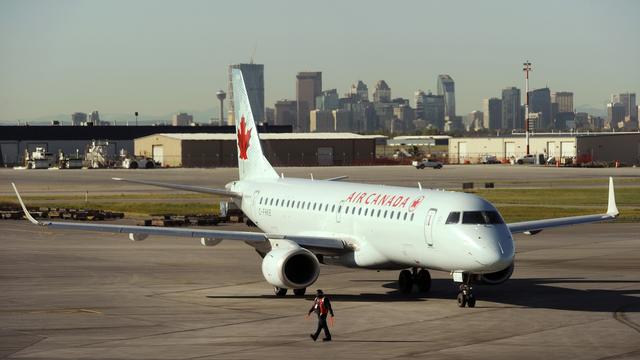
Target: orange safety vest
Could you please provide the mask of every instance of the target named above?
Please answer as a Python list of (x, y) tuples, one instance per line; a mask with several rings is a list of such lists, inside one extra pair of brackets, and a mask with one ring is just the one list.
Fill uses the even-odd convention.
[(325, 299), (323, 298), (321, 299), (319, 299), (317, 303), (318, 303), (319, 311), (320, 315), (325, 315), (328, 313), (328, 309), (325, 307), (324, 302)]

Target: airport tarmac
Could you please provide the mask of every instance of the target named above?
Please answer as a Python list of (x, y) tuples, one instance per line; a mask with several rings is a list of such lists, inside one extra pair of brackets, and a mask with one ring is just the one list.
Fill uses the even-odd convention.
[[(592, 224), (544, 231), (536, 236), (516, 235), (516, 270), (511, 280), (499, 286), (476, 286), (474, 290), (478, 301), (476, 308), (458, 308), (455, 299), (457, 290), (447, 273), (433, 272), (433, 290), (427, 295), (402, 296), (397, 290), (397, 271), (374, 271), (322, 266), (321, 276), (310, 292), (320, 287), (331, 296), (336, 315), (333, 343), (312, 342), (307, 335), (315, 328), (315, 320), (304, 318), (313, 296), (276, 298), (261, 274), (259, 257), (248, 245), (227, 241), (216, 247), (200, 247), (198, 240), (153, 237), (141, 242), (131, 242), (123, 235), (46, 230), (22, 221), (0, 221), (0, 357), (20, 359), (197, 359), (348, 358), (377, 359), (400, 358), (459, 359), (640, 359), (640, 223)], [(508, 187), (528, 178), (527, 186), (537, 186), (546, 181), (578, 179), (638, 178), (639, 169), (567, 169), (496, 166), (447, 166), (442, 171), (418, 170), (408, 167), (283, 169), (286, 176), (301, 176), (313, 171), (315, 179), (349, 174), (350, 180), (405, 185), (419, 181), (443, 184), (499, 179)], [(0, 170), (1, 194), (11, 195), (7, 181), (16, 181), (25, 195), (78, 192), (85, 185), (95, 192), (166, 191), (137, 185), (111, 182), (110, 177), (126, 177), (213, 186), (234, 180), (237, 169), (166, 169), (149, 171), (141, 170), (24, 171)], [(227, 225), (219, 229), (248, 229), (242, 225)], [(541, 175), (540, 183), (533, 179), (534, 174)]]
[(304, 318), (313, 298), (276, 298), (261, 275), (259, 256), (247, 245), (226, 241), (217, 247), (204, 248), (196, 240), (155, 237), (135, 244), (122, 235), (42, 230), (23, 221), (1, 221), (0, 262), (0, 357), (23, 359), (193, 359), (206, 358), (229, 359), (333, 358), (374, 359), (403, 358), (458, 359), (638, 359), (640, 350), (640, 224), (595, 224), (543, 232), (533, 237), (517, 236), (516, 272), (511, 280), (499, 286), (476, 286), (477, 308), (458, 308), (455, 299), (457, 291), (447, 274), (434, 272), (433, 289), (428, 296), (403, 296), (397, 292), (397, 271), (372, 271), (323, 266), (320, 278), (313, 288), (322, 288), (331, 296), (336, 315), (333, 343), (312, 342), (307, 335), (315, 328), (315, 320)]
[[(475, 187), (483, 187), (485, 182), (494, 182), (497, 187), (548, 187), (608, 186), (607, 177), (613, 176), (614, 180), (621, 181), (617, 186), (640, 186), (640, 168), (563, 168), (531, 166), (498, 165), (447, 165), (442, 169), (427, 169), (419, 170), (411, 166), (311, 167), (276, 168), (277, 172), (287, 177), (310, 177), (312, 173), (315, 179), (324, 179), (346, 175), (349, 181), (416, 187), (419, 181), (424, 188), (434, 188), (461, 189), (462, 182), (476, 182)], [(226, 183), (237, 180), (237, 168), (223, 168), (213, 169), (195, 168), (139, 169), (135, 170), (121, 169), (45, 170), (17, 170), (0, 168), (0, 195), (14, 195), (9, 182), (15, 182), (24, 193), (33, 195), (52, 194), (105, 193), (152, 192), (163, 193), (176, 191), (135, 184), (119, 183), (111, 179), (115, 177), (223, 188)]]

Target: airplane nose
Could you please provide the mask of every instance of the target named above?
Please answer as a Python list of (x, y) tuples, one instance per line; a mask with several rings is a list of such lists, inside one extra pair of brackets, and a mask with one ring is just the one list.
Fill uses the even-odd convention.
[(478, 249), (473, 253), (476, 261), (491, 270), (499, 271), (509, 266), (513, 261), (515, 252), (511, 238), (499, 238), (492, 241), (488, 241), (485, 246)]

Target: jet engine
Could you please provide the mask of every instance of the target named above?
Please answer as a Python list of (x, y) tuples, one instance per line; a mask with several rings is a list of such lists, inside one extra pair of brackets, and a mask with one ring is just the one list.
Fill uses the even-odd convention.
[(510, 278), (513, 273), (514, 269), (514, 263), (512, 262), (508, 267), (502, 270), (493, 273), (481, 274), (475, 274), (473, 278), (473, 282), (477, 284), (488, 285), (495, 285), (500, 284), (506, 281)]
[(277, 248), (270, 251), (264, 256), (262, 264), (262, 270), (264, 278), (272, 285), (281, 288), (298, 289), (305, 288), (313, 284), (318, 278), (320, 271), (320, 265), (316, 256), (310, 251), (300, 247), (294, 247), (290, 248)]

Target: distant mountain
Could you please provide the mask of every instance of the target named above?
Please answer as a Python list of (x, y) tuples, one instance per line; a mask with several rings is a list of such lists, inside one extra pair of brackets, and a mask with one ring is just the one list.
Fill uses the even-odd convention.
[(576, 106), (576, 111), (579, 112), (584, 112), (597, 116), (606, 117), (607, 113), (606, 111), (606, 107), (604, 105), (602, 108), (598, 108), (591, 106), (593, 105), (588, 105), (584, 104), (586, 105), (580, 105)]

